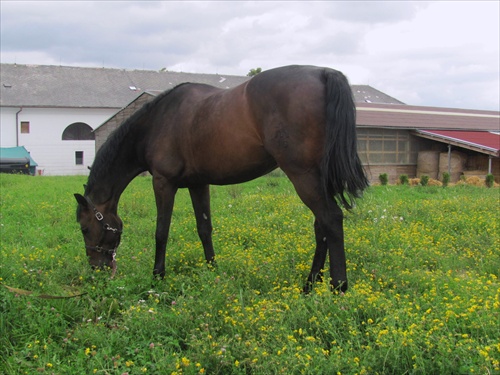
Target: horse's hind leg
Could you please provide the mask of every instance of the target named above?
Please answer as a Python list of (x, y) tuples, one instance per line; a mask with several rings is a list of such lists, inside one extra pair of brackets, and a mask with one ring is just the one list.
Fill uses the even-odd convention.
[(209, 263), (215, 263), (215, 254), (212, 241), (212, 225), (211, 221), (210, 198), (209, 185), (200, 186), (189, 188), (191, 198), (195, 214), (198, 234), (202, 243), (204, 250), (206, 261)]
[(303, 292), (307, 294), (311, 292), (315, 282), (321, 282), (323, 279), (323, 270), (325, 263), (327, 252), (328, 251), (326, 239), (326, 235), (321, 229), (317, 219), (315, 219), (314, 223), (314, 227), (316, 243), (316, 248), (311, 270), (304, 287)]
[(327, 248), (329, 253), (331, 285), (335, 290), (346, 291), (347, 287), (346, 261), (344, 247), (343, 222), (343, 212), (334, 199), (326, 196), (323, 191), (319, 175), (318, 173), (311, 172), (304, 174), (289, 174), (289, 177), (302, 201), (310, 208), (316, 218), (315, 225), (316, 250), (311, 269), (304, 291), (309, 291), (311, 287), (311, 283), (319, 277), (326, 258)]

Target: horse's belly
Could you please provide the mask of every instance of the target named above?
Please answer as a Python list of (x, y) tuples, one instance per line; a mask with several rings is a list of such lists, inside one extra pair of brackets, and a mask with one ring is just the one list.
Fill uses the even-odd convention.
[(212, 180), (207, 183), (215, 185), (223, 185), (236, 184), (244, 182), (249, 181), (262, 176), (277, 168), (277, 163), (273, 161), (272, 163), (265, 164), (255, 168), (246, 169), (242, 170), (237, 173), (233, 172), (232, 173), (222, 174), (219, 176), (215, 175), (210, 179)]
[(248, 181), (259, 177), (273, 170), (277, 167), (276, 161), (269, 155), (264, 153), (260, 154), (245, 155), (244, 152), (239, 154), (228, 155), (221, 157), (220, 155), (215, 158), (206, 155), (197, 167), (193, 168), (191, 175), (188, 179), (196, 182), (217, 185), (223, 185), (234, 184)]

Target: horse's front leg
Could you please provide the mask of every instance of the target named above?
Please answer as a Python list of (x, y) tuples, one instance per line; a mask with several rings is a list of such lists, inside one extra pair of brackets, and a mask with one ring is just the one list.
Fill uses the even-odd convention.
[(206, 260), (209, 264), (213, 264), (215, 261), (215, 254), (212, 241), (212, 227), (211, 218), (209, 185), (201, 185), (203, 186), (191, 187), (189, 190), (196, 218), (197, 228), (198, 233), (203, 246)]
[(153, 275), (163, 278), (165, 275), (165, 264), (166, 248), (174, 203), (174, 200), (177, 188), (170, 183), (164, 178), (160, 176), (154, 176), (153, 181), (157, 210), (157, 221), (155, 238), (156, 242), (155, 262), (154, 264)]

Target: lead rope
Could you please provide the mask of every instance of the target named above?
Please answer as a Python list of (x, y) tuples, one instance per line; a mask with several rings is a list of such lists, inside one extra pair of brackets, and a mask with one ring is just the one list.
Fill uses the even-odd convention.
[[(85, 292), (83, 293), (75, 294), (67, 296), (57, 296), (45, 294), (35, 295), (32, 297), (43, 299), (66, 299), (78, 297), (88, 294), (89, 293)], [(17, 288), (11, 287), (1, 283), (2, 287), (3, 286), (10, 292), (17, 294), (17, 295), (32, 296), (34, 292)]]

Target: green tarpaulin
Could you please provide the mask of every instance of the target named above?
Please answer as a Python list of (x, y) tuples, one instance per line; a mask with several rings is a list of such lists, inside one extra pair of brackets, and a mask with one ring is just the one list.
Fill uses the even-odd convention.
[(30, 154), (23, 145), (18, 147), (0, 148), (0, 164), (18, 163), (23, 160), (29, 160), (29, 166), (30, 172), (33, 176), (38, 165), (33, 159)]

